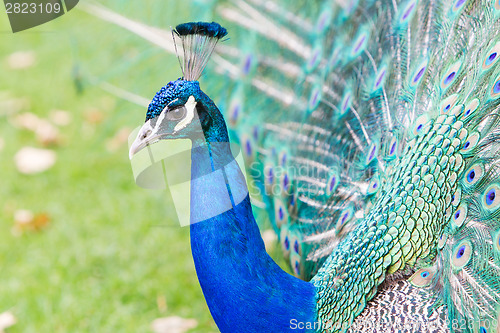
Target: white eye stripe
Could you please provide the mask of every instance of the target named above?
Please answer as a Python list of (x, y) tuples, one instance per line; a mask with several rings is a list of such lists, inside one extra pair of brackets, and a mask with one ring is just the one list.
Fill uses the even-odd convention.
[(178, 98), (176, 98), (169, 103), (168, 104), (166, 107), (167, 108), (172, 104), (178, 100)]
[[(157, 122), (156, 120), (155, 128), (158, 127), (158, 129), (161, 123), (162, 125), (162, 121), (163, 123), (165, 117), (166, 117), (167, 112), (165, 110), (164, 108), (164, 110), (160, 115), (158, 118)], [(166, 106), (165, 108), (167, 108)]]
[(179, 130), (183, 129), (188, 125), (189, 125), (194, 118), (194, 114), (196, 105), (197, 104), (195, 100), (194, 96), (191, 95), (185, 105), (186, 111), (187, 111), (185, 117), (176, 125), (174, 129), (174, 133), (178, 132)]
[(156, 124), (162, 124), (162, 123), (167, 115), (169, 106), (173, 103), (177, 101), (179, 99), (177, 98), (169, 102), (167, 106), (165, 106), (162, 112), (158, 118), (158, 121), (157, 119)]

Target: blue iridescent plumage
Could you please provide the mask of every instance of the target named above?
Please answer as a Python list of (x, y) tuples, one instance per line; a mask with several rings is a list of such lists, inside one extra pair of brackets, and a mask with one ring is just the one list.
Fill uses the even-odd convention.
[(191, 95), (199, 96), (201, 92), (198, 82), (190, 82), (180, 79), (170, 82), (159, 90), (154, 97), (148, 107), (146, 115), (146, 121), (150, 119), (154, 118), (160, 115), (160, 114), (167, 105), (173, 102), (173, 104), (178, 105), (184, 105), (186, 102), (188, 97)]
[(180, 24), (176, 26), (175, 31), (178, 34), (182, 36), (193, 34), (205, 36), (212, 37), (219, 39), (225, 37), (227, 34), (227, 30), (219, 24), (215, 22), (210, 23), (206, 22), (190, 22), (188, 23)]

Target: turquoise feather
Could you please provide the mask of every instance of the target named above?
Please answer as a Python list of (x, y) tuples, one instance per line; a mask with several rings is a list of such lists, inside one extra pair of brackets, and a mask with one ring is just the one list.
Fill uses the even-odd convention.
[[(306, 281), (304, 285), (284, 275), (260, 253), (254, 259), (240, 255), (248, 265), (269, 265), (269, 272), (252, 280), (250, 276), (243, 278), (258, 285), (279, 277), (283, 279), (278, 291), (300, 300), (300, 290), (314, 290), (314, 310), (310, 306), (310, 294), (304, 297), (304, 306), (294, 305), (301, 316), (320, 325), (301, 328), (321, 332), (376, 332), (399, 331), (437, 332), (498, 332), (500, 327), (500, 119), (498, 112), (500, 105), (500, 2), (491, 0), (419, 1), (270, 1), (249, 0), (206, 3), (215, 19), (227, 28), (232, 39), (221, 44), (200, 83), (223, 112), (214, 117), (220, 125), (226, 118), (231, 138), (240, 144), (247, 162), (251, 199), (256, 215), (270, 220), (293, 274)], [(289, 305), (272, 300), (276, 313), (251, 313), (253, 324), (236, 326), (218, 321), (221, 331), (266, 331), (260, 323), (279, 322), (283, 330)], [(212, 284), (225, 288), (217, 278), (215, 266), (225, 280), (227, 290), (233, 290), (238, 281), (227, 281), (227, 268), (217, 265), (219, 257), (201, 256), (203, 249), (194, 248), (195, 261), (213, 274), (198, 272), (204, 291)], [(86, 5), (86, 10), (114, 23), (116, 18), (109, 9)], [(258, 234), (248, 228), (249, 245), (261, 249)], [(251, 226), (254, 220), (233, 207), (236, 215)], [(219, 309), (209, 292), (204, 293), (211, 310)], [(149, 110), (164, 110), (164, 105), (155, 100)], [(142, 34), (133, 24), (123, 24), (131, 33)], [(161, 36), (159, 30), (149, 29), (149, 37)], [(177, 90), (184, 104), (188, 96)]]

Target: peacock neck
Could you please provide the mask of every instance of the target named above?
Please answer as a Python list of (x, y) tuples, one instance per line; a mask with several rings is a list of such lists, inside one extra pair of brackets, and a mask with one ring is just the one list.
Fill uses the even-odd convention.
[(221, 332), (266, 332), (307, 331), (305, 323), (309, 323), (308, 328), (315, 324), (315, 290), (313, 285), (292, 276), (283, 271), (267, 254), (257, 225), (254, 219), (244, 177), (236, 162), (232, 157), (228, 143), (203, 142), (193, 145), (191, 175), (191, 247), (198, 278), (211, 313)]

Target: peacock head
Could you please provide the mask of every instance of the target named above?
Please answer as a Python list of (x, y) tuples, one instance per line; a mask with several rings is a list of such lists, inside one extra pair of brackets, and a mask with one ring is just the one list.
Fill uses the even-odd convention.
[(145, 147), (161, 140), (170, 139), (190, 139), (194, 141), (221, 142), (228, 142), (228, 136), (226, 126), (222, 115), (214, 103), (201, 89), (198, 80), (205, 66), (218, 41), (227, 34), (226, 29), (214, 22), (210, 23), (202, 22), (192, 22), (178, 25), (174, 31), (181, 41), (183, 52), (184, 61), (181, 65), (184, 76), (175, 81), (170, 82), (159, 90), (149, 105), (146, 116), (146, 121), (140, 130), (137, 137), (131, 146), (129, 154), (130, 158), (136, 153)]

